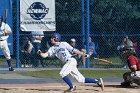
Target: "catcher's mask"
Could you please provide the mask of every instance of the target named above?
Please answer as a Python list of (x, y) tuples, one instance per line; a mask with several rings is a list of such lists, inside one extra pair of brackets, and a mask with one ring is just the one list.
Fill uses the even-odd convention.
[(135, 51), (133, 47), (131, 47), (125, 46), (122, 51), (123, 54), (132, 55), (130, 54), (135, 54)]

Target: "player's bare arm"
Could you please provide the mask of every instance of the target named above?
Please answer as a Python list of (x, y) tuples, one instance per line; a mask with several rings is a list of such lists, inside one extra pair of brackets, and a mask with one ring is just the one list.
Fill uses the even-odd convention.
[(137, 71), (137, 66), (136, 65), (132, 65), (131, 68), (133, 71)]
[(80, 51), (79, 51), (77, 48), (75, 52), (74, 50), (74, 53), (87, 57), (87, 58), (91, 56), (90, 55)]

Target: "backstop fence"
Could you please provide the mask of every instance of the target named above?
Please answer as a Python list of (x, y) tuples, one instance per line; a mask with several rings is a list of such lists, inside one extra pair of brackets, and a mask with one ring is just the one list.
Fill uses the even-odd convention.
[[(86, 40), (90, 37), (92, 39), (93, 49), (93, 53), (91, 57), (86, 61), (89, 61), (88, 64), (86, 62), (86, 66), (83, 66), (83, 60), (85, 60), (81, 57), (77, 58), (79, 68), (87, 67), (90, 68), (126, 68), (126, 60), (121, 53), (122, 43), (124, 43), (124, 38), (131, 40), (136, 51), (137, 56), (140, 57), (140, 48), (139, 44), (140, 40), (139, 27), (139, 13), (140, 15), (139, 6), (140, 2), (137, 2), (125, 0), (91, 0), (87, 2), (89, 0), (55, 0), (56, 14), (56, 32), (61, 34), (62, 36), (62, 41), (65, 41), (69, 43), (72, 41), (70, 41), (73, 37), (76, 41), (77, 47), (80, 51), (82, 49), (86, 49), (87, 44), (89, 44), (88, 47), (90, 53), (90, 40)], [(37, 67), (50, 68), (54, 67), (55, 68), (64, 66), (62, 62), (56, 58), (42, 58), (36, 54), (32, 54), (34, 46), (32, 43), (32, 35), (30, 31), (26, 32), (21, 31), (18, 26), (17, 21), (19, 21), (19, 18), (17, 14), (17, 8), (19, 8), (18, 3), (17, 5), (16, 0), (13, 0), (13, 51), (14, 51), (12, 56), (15, 66), (20, 68), (21, 67)], [(41, 41), (41, 45), (39, 49), (43, 51), (47, 51), (50, 46), (52, 46), (48, 37), (52, 32), (48, 32), (44, 31), (44, 36)], [(114, 64), (107, 64), (94, 59), (96, 57), (108, 60), (112, 62)], [(6, 64), (2, 62), (1, 64), (1, 65), (5, 65)], [(29, 42), (30, 42), (33, 46), (32, 48)], [(27, 48), (29, 48), (30, 46), (31, 50)], [(86, 31), (89, 30), (89, 33)], [(3, 61), (3, 57), (2, 56), (2, 60)]]

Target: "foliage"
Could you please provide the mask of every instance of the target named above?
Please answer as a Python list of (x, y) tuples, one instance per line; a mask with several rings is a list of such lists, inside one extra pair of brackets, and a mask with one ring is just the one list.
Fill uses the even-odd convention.
[[(105, 53), (108, 51), (111, 55), (115, 56), (118, 51), (116, 51), (116, 48), (122, 40), (123, 36), (121, 38), (118, 36), (112, 36), (115, 35), (125, 35), (127, 34), (131, 36), (134, 34), (135, 35), (139, 35), (140, 25), (139, 27), (140, 19), (140, 0), (90, 0), (90, 24), (91, 22), (90, 29), (90, 33), (92, 36), (97, 35), (96, 39), (99, 44), (100, 48), (99, 51), (101, 55), (106, 55)], [(84, 8), (84, 12), (82, 12), (81, 11), (81, 1), (83, 0), (55, 0), (56, 14), (56, 31), (63, 35), (64, 35), (68, 36), (65, 38), (71, 38), (69, 34), (77, 34), (81, 35), (81, 13), (83, 13), (85, 16), (85, 22), (86, 20), (86, 0), (83, 1), (85, 1), (84, 4), (85, 4)], [(14, 20), (13, 24), (15, 24), (16, 24), (16, 20), (15, 22), (16, 16), (16, 0), (13, 0), (13, 20)], [(80, 37), (79, 36), (75, 36), (79, 44), (80, 43), (82, 38), (78, 39)], [(14, 26), (14, 29), (16, 28), (16, 25), (12, 25)], [(106, 35), (110, 35), (111, 36), (106, 36)], [(13, 30), (14, 31), (16, 31), (17, 30)], [(137, 41), (139, 41), (138, 38)]]
[[(95, 12), (91, 14), (91, 18), (93, 18), (91, 24), (92, 22), (93, 29), (95, 29), (94, 32), (97, 33), (96, 30), (99, 31), (100, 31), (100, 33), (118, 34), (130, 33), (132, 33), (130, 32), (134, 30), (129, 30), (129, 27), (130, 29), (132, 24), (131, 21), (133, 21), (134, 23), (135, 19), (136, 19), (140, 18), (140, 14), (138, 10), (138, 5), (133, 5), (129, 2), (126, 0), (96, 0), (96, 5), (91, 5), (92, 9)], [(97, 26), (99, 27), (94, 27)], [(129, 26), (130, 24), (130, 28)], [(100, 29), (101, 28), (103, 29)]]
[[(91, 27), (91, 34), (100, 34), (104, 33), (109, 34), (133, 34), (137, 34), (139, 29), (139, 25), (136, 23), (139, 23), (140, 13), (140, 9), (139, 4), (140, 6), (140, 1), (138, 0), (90, 0), (90, 9)], [(83, 0), (55, 0), (56, 2), (56, 12), (57, 30), (61, 33), (81, 33), (80, 26), (81, 28), (81, 1)], [(15, 14), (16, 8), (15, 9), (16, 4), (16, 0), (13, 0), (13, 5), (14, 11), (13, 9), (13, 14)], [(84, 14), (86, 15), (86, 0), (85, 1), (85, 10)], [(77, 29), (78, 28), (80, 29)]]
[[(134, 32), (130, 29), (135, 28), (136, 24), (132, 24), (139, 20), (134, 20), (140, 18), (139, 8), (139, 4), (138, 3), (131, 3), (134, 1), (121, 0), (91, 0), (90, 6), (91, 26), (91, 33), (101, 33), (118, 34), (122, 34), (129, 33), (127, 34)], [(63, 1), (61, 0), (57, 0), (60, 1), (56, 3), (58, 3), (62, 6), (55, 6), (59, 9), (58, 11), (62, 10), (60, 11), (64, 13), (59, 13), (58, 12), (59, 16), (57, 16), (57, 20), (58, 20), (69, 25), (72, 29), (73, 25), (68, 23), (70, 22), (77, 24), (78, 21), (79, 23), (81, 19), (80, 14), (81, 9), (80, 6), (80, 1), (78, 0), (67, 0)], [(136, 30), (138, 30), (137, 29), (133, 29)], [(62, 7), (63, 5), (63, 9)], [(73, 32), (74, 34), (74, 31)], [(135, 1), (136, 2), (136, 0)]]

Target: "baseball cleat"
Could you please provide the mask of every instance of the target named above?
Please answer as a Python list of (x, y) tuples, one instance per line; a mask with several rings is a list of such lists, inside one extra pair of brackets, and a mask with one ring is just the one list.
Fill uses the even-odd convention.
[(97, 84), (100, 88), (101, 87), (102, 90), (104, 90), (104, 86), (102, 78), (100, 78)]
[(15, 69), (14, 69), (11, 67), (10, 66), (9, 71), (15, 71)]
[(72, 87), (74, 88), (70, 88), (67, 90), (63, 92), (75, 92), (76, 90), (76, 86)]

